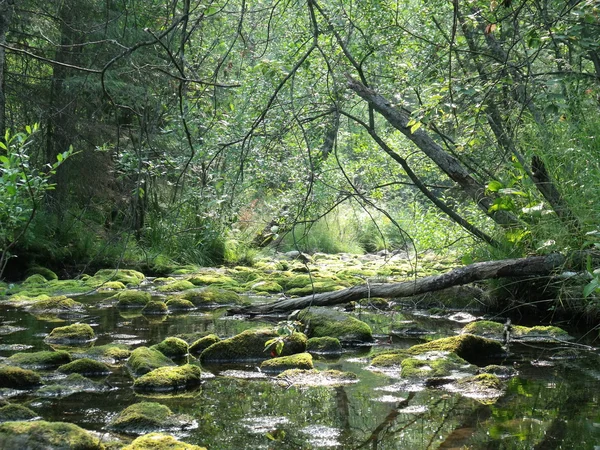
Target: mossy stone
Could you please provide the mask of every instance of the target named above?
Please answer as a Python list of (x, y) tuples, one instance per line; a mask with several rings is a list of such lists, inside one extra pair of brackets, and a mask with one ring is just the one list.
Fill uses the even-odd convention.
[(44, 397), (66, 397), (76, 393), (89, 392), (96, 393), (106, 390), (106, 386), (102, 384), (93, 381), (78, 373), (71, 373), (66, 378), (55, 380), (52, 384), (48, 384), (42, 387), (37, 391), (37, 395)]
[(123, 448), (122, 450), (206, 450), (206, 448), (178, 441), (175, 437), (161, 433), (151, 433), (137, 438), (129, 445)]
[(176, 297), (169, 299), (166, 303), (168, 310), (173, 312), (180, 311), (189, 311), (195, 309), (195, 305), (190, 301), (182, 298)]
[(86, 349), (73, 349), (72, 354), (80, 358), (88, 358), (110, 364), (114, 364), (119, 361), (128, 359), (132, 353), (127, 346), (122, 344), (104, 344), (106, 345), (96, 346)]
[(29, 268), (28, 267), (27, 273), (28, 275), (32, 275), (37, 274), (42, 275), (47, 281), (58, 280), (58, 278), (57, 274), (53, 271), (45, 267), (39, 266), (33, 266)]
[(43, 312), (47, 313), (58, 312), (70, 312), (81, 311), (85, 308), (83, 304), (65, 296), (55, 296), (48, 298), (43, 298), (31, 305), (29, 309), (35, 312)]
[(23, 389), (28, 389), (42, 384), (41, 377), (34, 371), (17, 367), (7, 366), (9, 367), (0, 367), (0, 388)]
[(119, 281), (111, 281), (103, 284), (99, 289), (99, 291), (116, 290), (122, 290), (126, 289), (126, 288), (125, 284)]
[(107, 281), (120, 281), (126, 285), (137, 286), (145, 279), (145, 275), (139, 271), (126, 269), (102, 269), (95, 273), (94, 276), (87, 280), (86, 283), (94, 285), (96, 287)]
[(33, 274), (28, 277), (24, 280), (22, 284), (25, 286), (33, 286), (42, 285), (46, 283), (48, 281), (43, 275), (39, 274)]
[(160, 352), (146, 347), (139, 347), (131, 352), (131, 355), (127, 363), (127, 366), (134, 375), (143, 375), (161, 367), (168, 366), (174, 366), (175, 364), (172, 360), (164, 355)]
[(441, 378), (450, 377), (453, 372), (466, 371), (474, 374), (476, 369), (454, 353), (442, 351), (425, 352), (417, 357), (409, 357), (402, 360), (401, 365), (401, 376), (407, 378)]
[(140, 308), (146, 305), (151, 299), (150, 293), (142, 291), (134, 290), (127, 290), (118, 293), (113, 297), (118, 299), (117, 306), (119, 308)]
[(108, 426), (109, 429), (122, 433), (137, 434), (142, 434), (157, 430), (176, 429), (181, 430), (192, 425), (193, 419), (188, 416), (174, 414), (167, 406), (154, 402), (140, 402), (127, 407), (115, 418), (111, 422)]
[(78, 323), (66, 326), (54, 328), (45, 339), (46, 342), (58, 344), (67, 344), (69, 345), (89, 342), (95, 339), (94, 332), (90, 325), (86, 324)]
[[(570, 337), (567, 331), (555, 326), (540, 326), (528, 327), (517, 325), (511, 325), (510, 329), (512, 338), (520, 338), (540, 340), (551, 340), (555, 338), (568, 339)], [(468, 324), (463, 328), (462, 333), (467, 333), (499, 340), (504, 339), (504, 333), (505, 325), (497, 322), (484, 320), (472, 322)]]
[(183, 293), (181, 297), (192, 302), (196, 306), (204, 306), (213, 304), (226, 305), (232, 304), (235, 305), (242, 303), (242, 298), (234, 291), (212, 287), (206, 287), (208, 288), (199, 289)]
[(170, 358), (179, 359), (187, 356), (189, 351), (189, 347), (186, 341), (182, 339), (175, 337), (168, 337), (158, 344), (154, 345), (149, 349), (156, 350), (160, 352), (164, 355)]
[(224, 285), (229, 285), (236, 284), (235, 280), (229, 276), (215, 273), (213, 274), (203, 274), (195, 275), (187, 280), (197, 286), (217, 284)]
[(307, 351), (311, 353), (322, 354), (342, 354), (342, 347), (339, 339), (331, 337), (316, 337), (308, 339), (307, 344)]
[(371, 366), (379, 368), (388, 368), (396, 366), (400, 366), (403, 360), (410, 356), (409, 352), (402, 350), (398, 351), (394, 351), (386, 352), (374, 356), (371, 362)]
[(187, 280), (179, 280), (174, 282), (158, 287), (157, 291), (164, 292), (173, 292), (182, 291), (195, 288), (194, 284)]
[(63, 350), (57, 351), (20, 352), (12, 355), (7, 359), (10, 364), (25, 368), (45, 369), (54, 368), (69, 363), (72, 361), (71, 355), (67, 352)]
[(473, 363), (504, 354), (504, 350), (499, 342), (470, 334), (464, 334), (435, 340), (426, 343), (413, 346), (407, 351), (414, 355), (432, 351), (442, 351), (453, 352), (466, 361)]
[(312, 308), (309, 310), (304, 310), (299, 313), (299, 317), (304, 324), (308, 324), (308, 337), (334, 337), (338, 339), (342, 342), (371, 342), (373, 339), (371, 329), (369, 325), (351, 316), (338, 311), (322, 307), (320, 308)]
[(156, 300), (152, 300), (146, 304), (142, 310), (142, 314), (147, 315), (164, 315), (168, 314), (168, 309), (167, 304), (162, 301)]
[(287, 291), (287, 294), (291, 296), (303, 296), (310, 295), (314, 293), (321, 293), (330, 292), (338, 290), (345, 289), (346, 287), (338, 282), (330, 281), (315, 281), (312, 285), (308, 285), (303, 287), (296, 288), (292, 288)]
[(15, 421), (26, 421), (31, 420), (40, 416), (30, 409), (24, 406), (17, 404), (13, 404), (11, 403), (0, 407), (0, 422)]
[[(269, 340), (279, 337), (273, 329), (254, 329), (252, 330), (247, 330), (231, 338), (219, 341), (208, 347), (201, 353), (200, 358), (202, 363), (230, 362), (241, 361), (254, 361), (266, 359), (270, 355), (266, 352), (265, 345)], [(306, 336), (300, 333), (294, 333), (293, 335), (284, 338), (283, 356), (291, 354), (304, 352), (306, 348)]]
[(182, 366), (168, 367), (162, 367), (154, 370), (136, 379), (133, 385), (134, 389), (140, 390), (159, 391), (164, 391), (180, 389), (197, 386), (201, 383), (201, 368), (195, 365), (187, 364)]
[(312, 355), (309, 353), (300, 353), (292, 355), (279, 357), (263, 361), (260, 366), (260, 369), (265, 372), (274, 373), (278, 373), (290, 369), (298, 369), (309, 370), (314, 368), (313, 364)]
[(20, 421), (16, 422), (7, 422), (0, 425), (0, 448), (7, 449), (40, 450), (104, 450), (105, 448), (98, 438), (87, 431), (74, 424), (61, 422), (31, 421), (25, 422)]
[(188, 351), (192, 354), (199, 354), (203, 352), (207, 348), (213, 344), (220, 341), (220, 338), (215, 334), (210, 334), (197, 340), (192, 344), (190, 346)]
[(58, 367), (57, 371), (66, 374), (77, 373), (86, 376), (93, 376), (106, 375), (111, 373), (110, 368), (102, 362), (87, 358), (81, 358), (83, 359), (78, 359)]
[(245, 286), (251, 290), (260, 293), (279, 293), (283, 291), (283, 289), (281, 285), (275, 281), (269, 280), (263, 280), (261, 281), (252, 281)]
[(319, 371), (315, 369), (308, 370), (300, 369), (289, 369), (277, 375), (276, 379), (284, 381), (286, 386), (292, 384), (296, 386), (334, 386), (352, 383), (358, 382), (358, 376), (351, 372), (343, 372), (336, 370)]

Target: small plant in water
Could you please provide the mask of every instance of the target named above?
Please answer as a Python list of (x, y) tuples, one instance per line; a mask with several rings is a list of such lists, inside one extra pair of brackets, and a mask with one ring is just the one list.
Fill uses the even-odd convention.
[(265, 352), (270, 351), (271, 356), (275, 357), (281, 355), (284, 347), (285, 342), (285, 338), (291, 336), (302, 324), (297, 321), (283, 321), (278, 323), (277, 328), (277, 332), (278, 336), (265, 342)]

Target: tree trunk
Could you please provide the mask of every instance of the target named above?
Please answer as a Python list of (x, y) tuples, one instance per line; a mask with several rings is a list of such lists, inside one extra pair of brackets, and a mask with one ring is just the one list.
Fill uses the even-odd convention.
[(550, 274), (563, 266), (566, 260), (564, 256), (557, 254), (553, 254), (546, 256), (542, 256), (475, 263), (464, 267), (454, 269), (444, 274), (425, 277), (412, 281), (393, 283), (360, 285), (337, 291), (306, 296), (298, 298), (283, 299), (267, 304), (252, 305), (245, 307), (228, 309), (230, 314), (254, 314), (281, 313), (311, 306), (331, 306), (358, 300), (377, 297), (386, 298), (401, 298), (425, 293), (482, 280), (509, 277), (541, 276)]
[(6, 36), (11, 22), (13, 10), (13, 2), (8, 0), (0, 0), (0, 143), (3, 142), (6, 129), (6, 104), (5, 81), (5, 67), (6, 62), (5, 55), (5, 48), (1, 46), (6, 44)]

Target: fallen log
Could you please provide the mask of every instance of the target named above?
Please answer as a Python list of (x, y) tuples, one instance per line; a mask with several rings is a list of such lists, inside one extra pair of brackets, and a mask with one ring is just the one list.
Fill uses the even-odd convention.
[(253, 315), (282, 313), (312, 306), (331, 306), (364, 299), (377, 297), (386, 298), (401, 298), (440, 290), (481, 280), (511, 277), (525, 277), (549, 275), (564, 266), (566, 259), (563, 255), (556, 253), (551, 255), (493, 261), (481, 262), (454, 269), (446, 273), (403, 282), (364, 284), (341, 290), (295, 298), (285, 298), (269, 303), (230, 308), (227, 314), (242, 314)]

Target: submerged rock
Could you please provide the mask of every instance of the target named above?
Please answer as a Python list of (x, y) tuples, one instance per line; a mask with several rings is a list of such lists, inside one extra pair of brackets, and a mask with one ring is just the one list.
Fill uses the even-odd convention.
[(8, 360), (11, 364), (24, 368), (37, 369), (43, 369), (54, 368), (69, 363), (72, 359), (69, 353), (65, 351), (60, 350), (58, 351), (50, 351), (28, 352), (16, 353), (9, 357)]
[(144, 436), (139, 437), (130, 444), (121, 450), (206, 450), (206, 448), (178, 441), (175, 437), (161, 433), (151, 433)]
[(275, 358), (263, 361), (260, 366), (260, 369), (265, 372), (272, 373), (278, 373), (290, 369), (300, 369), (309, 370), (314, 368), (311, 353), (300, 353), (297, 354)]
[(151, 299), (151, 295), (147, 292), (140, 291), (136, 290), (126, 290), (119, 293), (112, 297), (118, 299), (117, 306), (119, 308), (125, 309), (128, 308), (141, 308), (145, 306)]
[(276, 377), (277, 381), (286, 386), (294, 385), (303, 386), (335, 386), (354, 383), (358, 382), (358, 377), (355, 373), (333, 370), (319, 371), (315, 369), (310, 370), (294, 369), (290, 369), (281, 373)]
[(40, 416), (30, 409), (24, 406), (17, 404), (13, 404), (12, 403), (0, 407), (0, 422), (17, 421), (29, 421)]
[(182, 298), (174, 297), (169, 299), (166, 303), (168, 311), (172, 312), (189, 311), (195, 309), (195, 305), (190, 301)]
[(307, 344), (307, 351), (311, 353), (318, 354), (342, 354), (342, 347), (339, 339), (331, 337), (315, 337), (308, 339)]
[(145, 315), (164, 315), (168, 314), (168, 309), (166, 304), (162, 301), (152, 300), (146, 304), (143, 308), (141, 312)]
[(170, 358), (177, 359), (183, 358), (188, 355), (189, 349), (187, 342), (185, 340), (175, 337), (168, 337), (160, 343), (149, 348), (152, 350), (156, 350), (160, 352), (164, 355)]
[(189, 364), (183, 366), (167, 367), (162, 367), (154, 370), (136, 379), (133, 385), (134, 389), (156, 391), (164, 391), (180, 389), (197, 386), (201, 383), (201, 371), (200, 367)]
[(65, 378), (57, 380), (51, 384), (46, 385), (42, 387), (37, 391), (37, 395), (44, 397), (66, 397), (73, 394), (82, 392), (95, 393), (105, 391), (109, 388), (103, 384), (96, 383), (80, 374), (76, 373), (72, 373)]
[[(202, 363), (228, 362), (243, 361), (254, 361), (267, 359), (269, 354), (265, 348), (265, 344), (269, 341), (278, 337), (278, 335), (273, 329), (255, 329), (253, 330), (247, 330), (231, 338), (219, 341), (208, 347), (201, 353), (200, 358)], [(306, 336), (301, 333), (294, 333), (290, 336), (286, 336), (283, 340), (284, 345), (281, 356), (304, 352), (306, 349)]]
[(298, 318), (309, 328), (307, 333), (310, 338), (315, 337), (334, 337), (338, 339), (342, 342), (351, 343), (357, 343), (370, 342), (373, 340), (371, 328), (368, 324), (342, 312), (323, 307), (313, 308), (309, 310), (303, 310), (298, 314)]
[(425, 352), (417, 356), (405, 358), (401, 363), (401, 374), (403, 378), (418, 378), (426, 380), (456, 377), (457, 374), (475, 374), (476, 368), (454, 353), (445, 351), (432, 351), (430, 352)]
[(120, 361), (128, 359), (131, 354), (131, 352), (126, 345), (118, 344), (104, 344), (106, 345), (96, 346), (85, 349), (76, 349), (71, 352), (76, 358), (87, 358), (110, 364), (114, 364)]
[(62, 373), (68, 374), (77, 373), (86, 376), (99, 376), (111, 374), (110, 368), (102, 362), (86, 358), (82, 358), (60, 366), (57, 370)]
[(95, 339), (94, 330), (87, 324), (76, 323), (68, 326), (54, 328), (45, 339), (46, 342), (57, 344), (64, 344), (71, 345), (85, 343), (89, 342)]
[(0, 425), (0, 448), (4, 449), (35, 450), (103, 450), (105, 448), (98, 438), (87, 431), (71, 423), (39, 421), (32, 421), (24, 422), (21, 421), (17, 422), (8, 422)]
[(467, 397), (475, 399), (482, 403), (487, 404), (493, 403), (504, 394), (504, 385), (502, 382), (496, 375), (486, 373), (460, 379), (445, 387), (452, 392), (455, 392)]
[(194, 354), (198, 354), (202, 353), (205, 349), (209, 347), (213, 344), (220, 341), (220, 338), (215, 334), (210, 334), (194, 341), (189, 348), (189, 353)]
[(130, 434), (142, 434), (154, 431), (173, 430), (183, 430), (193, 426), (194, 420), (190, 416), (184, 415), (175, 415), (167, 406), (154, 402), (141, 402), (129, 406), (125, 409), (107, 425), (110, 430)]
[(17, 367), (0, 367), (0, 388), (21, 389), (29, 389), (38, 386), (42, 384), (41, 377), (34, 371)]
[(168, 366), (173, 366), (176, 364), (170, 359), (157, 350), (155, 350), (145, 347), (139, 347), (131, 352), (131, 355), (127, 363), (127, 366), (134, 375), (143, 375), (161, 367)]

